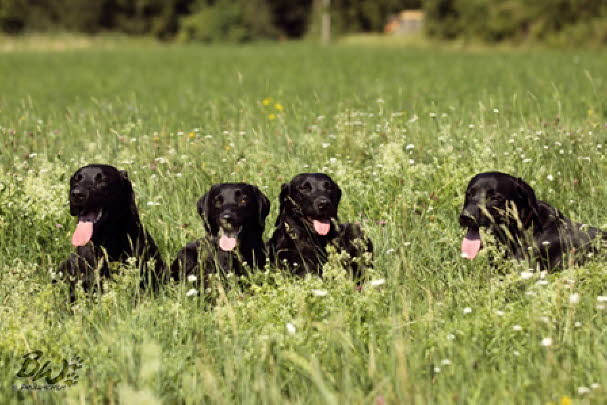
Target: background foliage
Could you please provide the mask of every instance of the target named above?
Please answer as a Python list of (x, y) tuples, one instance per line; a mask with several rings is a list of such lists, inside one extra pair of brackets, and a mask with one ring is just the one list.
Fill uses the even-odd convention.
[[(320, 0), (289, 1), (285, 0), (57, 0), (0, 0), (0, 30), (8, 33), (62, 31), (96, 33), (109, 31), (139, 35), (151, 35), (158, 38), (210, 42), (220, 41), (241, 42), (257, 39), (299, 38), (317, 30), (319, 15)], [(382, 32), (389, 16), (404, 9), (424, 8), (427, 13), (426, 31), (431, 37), (443, 39), (465, 38), (493, 42), (507, 40), (517, 42), (530, 40), (548, 42), (555, 45), (607, 44), (607, 2), (601, 0), (331, 0), (332, 29), (334, 34), (361, 32)]]
[(517, 41), (528, 39), (542, 40), (560, 44), (577, 45), (590, 42), (601, 44), (607, 44), (607, 2), (600, 0), (536, 0), (532, 1), (520, 0), (426, 0), (425, 5), (428, 15), (428, 34), (449, 40), (457, 37), (476, 38), (493, 42), (509, 39)]

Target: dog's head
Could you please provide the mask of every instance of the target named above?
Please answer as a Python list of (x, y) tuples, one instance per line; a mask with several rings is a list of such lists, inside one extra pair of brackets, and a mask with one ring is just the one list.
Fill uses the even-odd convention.
[(297, 175), (288, 183), (282, 185), (281, 192), (279, 197), (280, 205), (280, 213), (277, 225), (279, 224), (281, 216), (285, 215), (304, 219), (318, 235), (327, 235), (331, 228), (331, 220), (337, 220), (338, 207), (341, 197), (341, 191), (337, 184), (327, 174), (315, 173), (303, 173)]
[(462, 252), (469, 258), (474, 258), (480, 248), (479, 228), (497, 226), (503, 224), (509, 227), (514, 226), (526, 229), (533, 223), (537, 223), (539, 206), (535, 194), (532, 188), (520, 178), (516, 178), (507, 174), (496, 172), (478, 174), (472, 178), (467, 187), (464, 205), (459, 218), (460, 225), (469, 229), (462, 245)]
[(69, 201), (70, 205), (70, 215), (78, 217), (78, 224), (72, 239), (73, 246), (82, 246), (91, 240), (94, 230), (102, 226), (111, 219), (120, 220), (127, 215), (137, 215), (134, 200), (134, 195), (132, 185), (128, 178), (126, 171), (120, 171), (113, 166), (94, 164), (79, 168), (70, 179)]
[(214, 236), (219, 236), (219, 247), (225, 251), (230, 251), (235, 248), (242, 233), (260, 235), (264, 232), (265, 220), (269, 213), (270, 203), (267, 197), (255, 186), (244, 183), (223, 183), (213, 185), (209, 191), (198, 200), (197, 210), (203, 221), (207, 232)]

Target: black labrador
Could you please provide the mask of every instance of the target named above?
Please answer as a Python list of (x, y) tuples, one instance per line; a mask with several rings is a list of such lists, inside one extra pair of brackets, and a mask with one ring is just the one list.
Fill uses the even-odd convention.
[(78, 217), (78, 223), (72, 237), (72, 243), (77, 249), (60, 266), (58, 271), (69, 278), (71, 299), (75, 299), (75, 287), (77, 282), (81, 282), (83, 289), (87, 291), (101, 283), (102, 279), (111, 277), (109, 262), (126, 262), (127, 258), (134, 257), (141, 274), (141, 287), (150, 286), (156, 290), (160, 282), (164, 281), (165, 267), (154, 240), (144, 229), (139, 217), (132, 186), (126, 172), (109, 165), (92, 164), (78, 169), (70, 179), (70, 189), (69, 193), (70, 215)]
[(255, 186), (245, 183), (223, 183), (214, 185), (197, 203), (197, 210), (203, 221), (207, 234), (205, 238), (191, 242), (179, 251), (171, 267), (171, 275), (176, 281), (191, 275), (197, 276), (196, 286), (200, 287), (206, 281), (197, 279), (199, 275), (206, 279), (211, 273), (232, 273), (238, 275), (245, 275), (247, 265), (252, 268), (259, 268), (265, 266), (266, 256), (265, 246), (262, 238), (265, 227), (265, 220), (269, 213), (270, 203), (267, 197)]
[(588, 254), (594, 250), (593, 239), (604, 238), (604, 233), (599, 229), (572, 221), (566, 217), (557, 209), (542, 201), (536, 199), (535, 191), (523, 180), (500, 172), (489, 172), (475, 175), (467, 186), (464, 206), (459, 218), (461, 226), (467, 228), (467, 232), (462, 243), (462, 256), (474, 260), (482, 245), (479, 228), (488, 228), (499, 243), (505, 246), (506, 256), (526, 261), (533, 266), (539, 265), (540, 269), (551, 270), (559, 267), (566, 263), (581, 263)]
[(340, 252), (344, 251), (348, 253), (349, 258), (344, 262), (345, 266), (351, 268), (355, 278), (361, 278), (363, 268), (371, 262), (363, 255), (367, 252), (372, 255), (373, 247), (371, 241), (365, 236), (359, 224), (338, 224), (338, 207), (342, 193), (339, 187), (328, 175), (320, 173), (303, 173), (297, 175), (288, 183), (282, 185), (279, 200), (280, 206), (274, 232), (269, 242), (270, 260), (280, 266), (289, 268), (294, 274), (302, 275), (308, 272), (320, 274), (323, 265), (327, 260), (327, 246), (332, 245)]

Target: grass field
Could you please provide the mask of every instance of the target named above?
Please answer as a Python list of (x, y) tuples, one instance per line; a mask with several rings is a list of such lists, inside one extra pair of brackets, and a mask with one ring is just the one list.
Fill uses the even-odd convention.
[[(321, 48), (306, 44), (261, 45), (240, 47), (166, 46), (125, 41), (110, 47), (10, 50), (0, 53), (0, 403), (271, 403), (348, 404), (421, 403), (537, 404), (604, 403), (607, 397), (607, 265), (599, 260), (554, 274), (529, 274), (525, 266), (507, 261), (496, 267), (488, 266), (489, 244), (473, 263), (459, 257), (462, 232), (457, 221), (467, 181), (478, 171), (500, 170), (524, 177), (540, 196), (574, 219), (607, 228), (607, 69), (607, 51), (489, 50), (462, 51), (342, 45)], [(359, 294), (334, 260), (327, 265), (324, 278), (294, 278), (271, 267), (248, 278), (249, 287), (230, 288), (212, 305), (202, 299), (186, 296), (188, 285), (169, 285), (156, 297), (139, 294), (132, 269), (123, 268), (105, 295), (67, 307), (65, 285), (51, 285), (55, 266), (71, 252), (70, 236), (75, 224), (67, 205), (68, 178), (79, 166), (89, 163), (108, 163), (129, 171), (142, 219), (168, 261), (182, 245), (204, 233), (194, 203), (214, 182), (245, 181), (259, 185), (273, 203), (265, 235), (272, 231), (280, 185), (299, 172), (328, 172), (343, 189), (340, 219), (362, 222), (376, 247), (375, 267), (368, 275), (369, 285)], [(41, 349), (56, 375), (61, 359), (83, 358), (78, 383), (60, 392), (13, 391), (13, 385), (29, 382), (16, 376), (26, 352)]]

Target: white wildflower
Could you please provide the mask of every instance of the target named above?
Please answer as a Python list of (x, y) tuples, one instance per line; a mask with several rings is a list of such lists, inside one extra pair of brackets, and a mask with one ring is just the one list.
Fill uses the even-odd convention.
[(192, 288), (193, 289), (191, 289), (186, 292), (186, 296), (189, 297), (193, 296), (197, 294), (197, 290)]
[(522, 279), (528, 279), (532, 277), (533, 275), (533, 273), (531, 272), (521, 272), (520, 275)]
[(195, 282), (197, 279), (198, 278), (194, 275), (192, 274), (188, 276), (187, 279), (190, 282)]
[(296, 328), (294, 324), (289, 322), (289, 323), (286, 324), (286, 328), (288, 333), (292, 335), (294, 335), (296, 332)]
[(379, 286), (384, 284), (385, 283), (385, 279), (381, 278), (383, 279), (378, 279), (370, 281), (369, 285), (370, 284), (372, 286)]
[(463, 313), (466, 314), (468, 314), (472, 312), (472, 308), (468, 307), (466, 307), (463, 309)]
[(522, 327), (519, 325), (514, 325), (513, 328), (514, 331), (522, 331)]
[(327, 295), (329, 293), (325, 290), (321, 289), (312, 289), (311, 291), (313, 295), (319, 297), (323, 297)]
[(569, 303), (572, 304), (576, 304), (579, 302), (580, 298), (580, 297), (579, 293), (574, 293), (569, 296)]
[(551, 346), (553, 342), (552, 338), (548, 337), (547, 338), (543, 338), (541, 341), (541, 345), (545, 347), (547, 347)]

